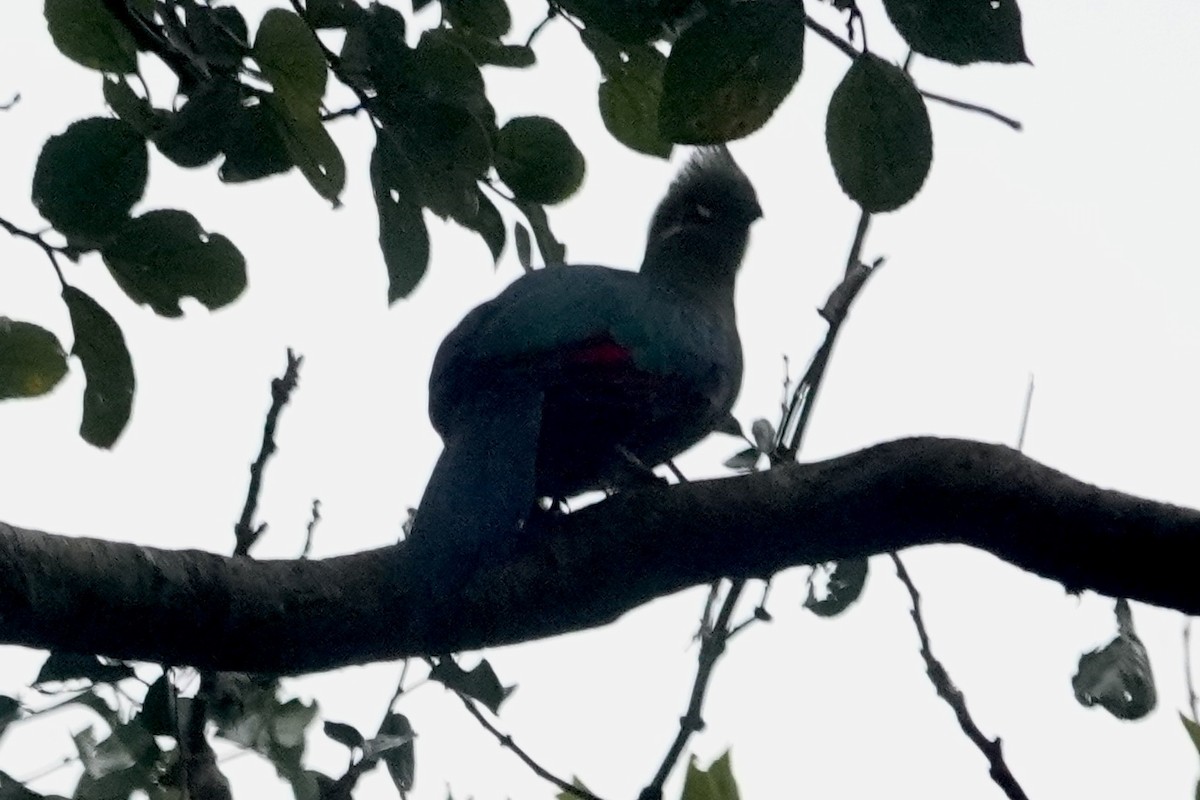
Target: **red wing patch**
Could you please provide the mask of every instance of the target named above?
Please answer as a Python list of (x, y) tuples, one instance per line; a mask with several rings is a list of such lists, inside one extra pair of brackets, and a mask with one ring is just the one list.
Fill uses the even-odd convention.
[(608, 365), (627, 364), (632, 361), (632, 354), (629, 350), (609, 338), (593, 340), (582, 344), (568, 353), (565, 359), (568, 364), (585, 365)]

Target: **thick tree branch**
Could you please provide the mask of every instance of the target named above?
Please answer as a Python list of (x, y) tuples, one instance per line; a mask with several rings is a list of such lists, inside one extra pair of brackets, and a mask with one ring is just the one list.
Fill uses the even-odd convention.
[(869, 555), (928, 543), (960, 543), (976, 547), (1074, 590), (1088, 589), (1200, 614), (1195, 568), (1200, 550), (1200, 513), (1086, 485), (1002, 446), (959, 440), (916, 438), (886, 443), (828, 461), (786, 465), (751, 475), (630, 492), (560, 518), (548, 516), (520, 537), (501, 544), (463, 590), (440, 598), (421, 565), (406, 557), (404, 545), (325, 560), (255, 561), (44, 534), (0, 524), (0, 642), (223, 670), (300, 672), (417, 654), (436, 654), (540, 638), (604, 624), (649, 600), (721, 577), (766, 576), (789, 566)]

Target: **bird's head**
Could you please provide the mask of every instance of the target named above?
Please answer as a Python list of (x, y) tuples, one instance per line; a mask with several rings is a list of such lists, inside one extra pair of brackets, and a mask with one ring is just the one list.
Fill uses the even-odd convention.
[(681, 170), (656, 210), (649, 230), (646, 253), (641, 269), (644, 273), (673, 282), (699, 285), (730, 286), (743, 257), (751, 224), (763, 215), (754, 188), (725, 146), (699, 148)]

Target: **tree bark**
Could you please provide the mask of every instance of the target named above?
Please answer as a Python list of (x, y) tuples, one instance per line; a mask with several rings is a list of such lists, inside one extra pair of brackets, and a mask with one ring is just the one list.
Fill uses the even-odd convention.
[(492, 553), (463, 590), (441, 595), (403, 545), (323, 560), (257, 561), (193, 551), (173, 551), (23, 530), (0, 523), (0, 642), (219, 670), (296, 673), (413, 655), (438, 654), (535, 639), (601, 625), (654, 598), (721, 577), (765, 577), (787, 567), (875, 554), (924, 544), (957, 543), (977, 547), (1077, 592), (1086, 589), (1200, 614), (1200, 589), (1194, 576), (1200, 548), (1200, 512), (1086, 485), (1003, 446), (961, 440), (915, 438), (890, 442), (823, 462), (787, 465), (756, 474), (627, 492), (569, 515), (541, 517)]

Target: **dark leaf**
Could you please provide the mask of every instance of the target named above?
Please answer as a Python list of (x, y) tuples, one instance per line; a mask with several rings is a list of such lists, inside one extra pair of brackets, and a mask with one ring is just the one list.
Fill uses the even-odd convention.
[(1180, 719), (1195, 749), (1200, 753), (1200, 725), (1196, 721), (1192, 720), (1180, 713)]
[(148, 100), (136, 94), (123, 76), (106, 75), (103, 79), (103, 94), (105, 101), (120, 118), (144, 137), (150, 137), (162, 123)]
[(410, 79), (411, 67), (410, 60), (412, 52), (406, 43), (406, 26), (403, 16), (393, 8), (373, 2), (348, 30), (340, 55), (341, 67), (339, 75), (356, 88), (363, 89), (374, 88), (382, 92), (393, 90), (394, 84), (401, 84)]
[(444, 29), (424, 32), (413, 54), (410, 76), (411, 83), (406, 89), (414, 102), (429, 101), (460, 106), (469, 113), (486, 129), (495, 129), (495, 112), (486, 94), (486, 88), (479, 67), (470, 53), (462, 44), (462, 37)]
[(40, 396), (54, 388), (67, 372), (66, 355), (57, 337), (50, 331), (31, 323), (0, 317), (0, 400)]
[(659, 118), (660, 132), (669, 141), (693, 144), (720, 143), (746, 136), (764, 125), (798, 80), (802, 70), (805, 16), (802, 4), (793, 0), (761, 0), (721, 6), (684, 31), (673, 47), (665, 68)]
[(259, 65), (265, 77), (287, 104), (301, 113), (308, 110), (316, 110), (325, 91), (327, 79), (327, 64), (316, 38), (306, 23), (293, 12), (278, 8), (272, 8), (266, 12), (258, 28), (251, 55)]
[(345, 28), (353, 24), (363, 13), (363, 8), (352, 0), (309, 0), (305, 5), (305, 13), (309, 23), (317, 29)]
[(32, 201), (42, 215), (60, 231), (77, 241), (92, 243), (104, 242), (128, 219), (130, 207), (143, 195), (148, 175), (148, 156), (144, 138), (131, 126), (122, 120), (106, 118), (91, 118), (72, 123), (63, 134), (50, 137), (43, 147), (37, 161), (32, 187)]
[(229, 120), (223, 147), (225, 158), (217, 172), (222, 181), (233, 183), (251, 181), (288, 171), (293, 165), (274, 113), (262, 102), (248, 106), (240, 106), (233, 118)]
[(511, 26), (511, 15), (505, 0), (442, 0), (443, 13), (452, 26), (469, 30), (485, 38), (496, 40), (507, 34)]
[(211, 65), (230, 72), (240, 66), (244, 57), (250, 54), (248, 27), (240, 11), (232, 6), (209, 7), (194, 2), (184, 6), (187, 28), (197, 55)]
[(584, 158), (566, 131), (554, 120), (539, 115), (513, 118), (500, 129), (495, 154), (495, 166), (500, 177), (512, 190), (519, 199), (541, 205), (558, 203), (571, 196), (581, 185), (585, 170)]
[(760, 451), (754, 447), (749, 447), (740, 451), (723, 462), (725, 467), (733, 470), (747, 472), (753, 471), (762, 455)]
[(231, 122), (241, 112), (241, 98), (239, 85), (235, 80), (217, 78), (199, 87), (179, 110), (167, 117), (156, 132), (153, 141), (160, 152), (177, 165), (188, 168), (198, 167), (210, 162), (220, 154)]
[(566, 248), (554, 235), (549, 226), (548, 219), (542, 206), (528, 202), (517, 201), (516, 205), (530, 223), (544, 265), (564, 264), (566, 260)]
[(532, 256), (530, 235), (527, 228), (520, 222), (514, 223), (514, 241), (519, 263), (526, 272), (532, 270)]
[(477, 213), (472, 219), (460, 221), (464, 226), (478, 233), (490, 250), (494, 264), (498, 264), (501, 255), (506, 241), (506, 230), (503, 218), (496, 207), (481, 190), (477, 190)]
[(405, 715), (389, 711), (380, 727), (379, 735), (372, 742), (378, 743), (384, 742), (386, 748), (382, 750), (382, 757), (395, 786), (402, 793), (411, 790), (415, 781), (415, 761), (414, 734), (410, 723)]
[(105, 663), (95, 656), (61, 652), (52, 652), (42, 666), (34, 683), (39, 684), (83, 679), (98, 683), (111, 683), (135, 676), (132, 668), (123, 663)]
[(351, 725), (337, 722), (325, 721), (323, 725), (323, 731), (327, 737), (350, 749), (363, 747), (365, 740), (361, 733)]
[(868, 575), (868, 560), (864, 558), (855, 558), (835, 562), (826, 567), (828, 578), (824, 598), (819, 600), (810, 576), (809, 591), (803, 606), (820, 617), (831, 617), (840, 614), (860, 597)]
[[(7, 727), (22, 716), (22, 710), (20, 704), (16, 699), (6, 695), (0, 695), (0, 734), (2, 734)], [(0, 779), (0, 788), (2, 788), (2, 779)]]
[(474, 219), (478, 211), (478, 180), (484, 177), (491, 162), (491, 147), (487, 133), (477, 118), (459, 105), (437, 102), (410, 106), (402, 114), (391, 108), (384, 116), (385, 130), (380, 134), (389, 140), (389, 147), (402, 147), (404, 156), (411, 166), (418, 202), (443, 218), (449, 216), (461, 222)]
[(602, 31), (623, 45), (639, 45), (664, 37), (681, 15), (685, 14), (692, 4), (691, 0), (662, 0), (658, 2), (615, 2), (611, 0), (562, 0), (556, 4), (572, 15), (582, 20), (586, 29)]
[(445, 29), (439, 32), (456, 42), (468, 52), (477, 64), (513, 68), (526, 68), (536, 64), (536, 54), (531, 47), (521, 44), (506, 44), (484, 37), (466, 29)]
[(1016, 0), (884, 0), (885, 8), (897, 30), (914, 51), (932, 58), (961, 65), (979, 62), (1028, 63), (1021, 30), (1021, 14)]
[(206, 232), (189, 212), (171, 209), (162, 209), (148, 212), (132, 220), (122, 228), (116, 238), (102, 249), (103, 259), (120, 286), (135, 302), (149, 305), (159, 315), (175, 317), (183, 314), (178, 302), (184, 297), (193, 297), (211, 310), (222, 307), (237, 298), (246, 288), (245, 260), (238, 250), (224, 235)]
[(118, 324), (94, 299), (74, 287), (68, 286), (63, 289), (63, 297), (68, 307), (74, 333), (73, 355), (80, 359), (86, 379), (80, 436), (95, 447), (110, 448), (124, 430), (130, 416), (135, 389), (135, 377), (130, 355)]
[(180, 727), (177, 721), (174, 695), (175, 690), (165, 672), (147, 688), (138, 717), (146, 730), (152, 735), (162, 735), (174, 738), (180, 736)]
[(514, 690), (516, 686), (503, 687), (487, 659), (481, 660), (479, 664), (469, 671), (465, 671), (450, 658), (442, 658), (432, 669), (429, 676), (431, 680), (441, 683), (449, 689), (478, 701), (488, 708), (493, 714), (497, 714), (501, 704)]
[(329, 135), (315, 109), (296, 113), (296, 107), (291, 107), (272, 95), (264, 98), (264, 105), (269, 111), (290, 159), (295, 164), (317, 193), (332, 203), (335, 207), (340, 205), (340, 195), (346, 180), (345, 162), (337, 146)]
[(924, 183), (931, 165), (933, 141), (929, 118), (923, 100), (907, 74), (899, 68), (871, 54), (865, 54), (856, 59), (831, 97), (827, 117), (826, 140), (834, 170), (842, 189), (866, 211), (873, 213), (895, 210), (913, 198)]
[(135, 72), (137, 49), (133, 38), (120, 22), (106, 9), (102, 0), (46, 0), (44, 10), (49, 32), (56, 46), (65, 56), (86, 67), (106, 72), (124, 74)]
[(417, 192), (411, 166), (405, 157), (380, 135), (372, 154), (370, 169), (371, 180), (379, 218), (379, 242), (389, 277), (388, 302), (392, 303), (410, 293), (424, 275), (429, 263), (429, 238), (421, 208), (416, 200)]
[(681, 795), (681, 800), (739, 800), (740, 796), (736, 780), (732, 772), (730, 753), (728, 750), (711, 764), (708, 770), (703, 770), (698, 767), (694, 757), (690, 760), (685, 778), (685, 782)]
[(606, 67), (602, 64), (606, 77), (599, 87), (599, 109), (606, 128), (615, 139), (635, 151), (662, 158), (669, 158), (673, 144), (662, 136), (659, 125), (659, 112), (663, 89), (662, 84), (666, 58), (653, 47), (647, 45), (629, 49), (625, 54), (627, 60), (617, 59)]

